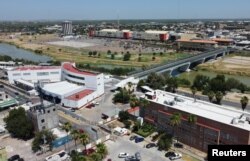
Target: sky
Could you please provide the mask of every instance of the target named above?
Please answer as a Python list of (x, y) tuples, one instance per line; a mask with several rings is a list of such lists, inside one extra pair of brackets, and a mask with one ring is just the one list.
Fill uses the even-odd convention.
[(202, 18), (209, 19), (217, 18), (219, 19), (250, 18), (250, 0), (0, 0), (0, 20), (72, 20), (100, 20), (117, 19), (119, 16), (119, 19), (204, 19)]

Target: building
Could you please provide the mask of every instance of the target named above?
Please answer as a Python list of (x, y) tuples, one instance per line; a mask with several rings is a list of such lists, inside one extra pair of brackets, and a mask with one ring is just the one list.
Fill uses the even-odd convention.
[(180, 39), (176, 41), (177, 43), (177, 48), (180, 50), (194, 50), (203, 51), (207, 49), (216, 48), (218, 43), (214, 41), (210, 40), (206, 40), (192, 39)]
[(34, 90), (37, 84), (39, 85), (44, 98), (55, 103), (59, 103), (66, 107), (75, 108), (79, 108), (89, 104), (92, 101), (98, 97), (104, 94), (104, 77), (102, 73), (98, 73), (94, 72), (80, 70), (75, 67), (75, 63), (64, 62), (61, 66), (27, 66), (15, 68), (7, 72), (10, 84), (14, 84), (23, 89), (30, 91)]
[(73, 34), (72, 31), (72, 22), (70, 21), (64, 21), (62, 24), (62, 32), (64, 36), (72, 35)]
[(18, 80), (22, 80), (27, 81), (33, 83), (33, 84), (39, 82), (37, 81), (53, 82), (57, 82), (61, 80), (61, 67), (59, 66), (23, 66), (21, 67), (14, 68), (12, 69), (7, 71), (9, 83), (11, 84), (15, 84)]
[(219, 38), (214, 38), (210, 40), (214, 41), (218, 43), (218, 45), (225, 46), (230, 46), (234, 44), (234, 40), (233, 39)]
[[(154, 92), (155, 96), (151, 99), (147, 99), (150, 101), (150, 105), (146, 109), (141, 110), (141, 114), (145, 121), (154, 125), (172, 135), (175, 128), (175, 136), (178, 137), (178, 140), (186, 144), (203, 151), (207, 152), (208, 145), (213, 144), (218, 144), (222, 145), (235, 144), (250, 145), (250, 113), (239, 110), (235, 110), (235, 108), (218, 105), (203, 101), (198, 100), (180, 95), (170, 93), (163, 91), (157, 90)], [(175, 113), (181, 113), (181, 122), (179, 126), (175, 127), (171, 126), (170, 117)], [(188, 118), (191, 114), (197, 117), (197, 121), (194, 123), (189, 123)]]
[(45, 99), (47, 99), (54, 102), (59, 103), (63, 106), (73, 108), (80, 108), (89, 104), (95, 99), (100, 96), (104, 94), (104, 77), (102, 73), (97, 73), (86, 71), (82, 71), (76, 68), (74, 63), (63, 63), (61, 69), (62, 70), (61, 81), (56, 83), (44, 84), (41, 88), (42, 91), (45, 96)]
[(43, 104), (40, 103), (32, 105), (28, 111), (27, 112), (28, 115), (30, 119), (31, 119), (34, 126), (35, 131), (40, 131), (45, 129), (49, 129), (50, 130), (57, 127), (59, 124), (59, 119), (57, 113), (57, 107), (53, 104), (51, 104), (47, 102), (43, 102)]

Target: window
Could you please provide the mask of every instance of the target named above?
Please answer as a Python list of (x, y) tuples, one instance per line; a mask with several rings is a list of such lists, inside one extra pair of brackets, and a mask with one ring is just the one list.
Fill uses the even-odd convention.
[(13, 76), (21, 76), (21, 74), (19, 73), (13, 73)]
[(50, 110), (48, 110), (47, 113), (50, 113)]
[(59, 72), (50, 72), (51, 75), (55, 75), (60, 73)]
[(32, 75), (30, 73), (23, 73), (24, 76)]
[(52, 110), (55, 111), (55, 108)]
[(45, 126), (43, 126), (42, 129), (45, 129)]
[(42, 118), (41, 123), (44, 123), (46, 121), (43, 119)]
[(45, 76), (50, 74), (47, 72), (39, 72), (38, 71), (37, 76)]

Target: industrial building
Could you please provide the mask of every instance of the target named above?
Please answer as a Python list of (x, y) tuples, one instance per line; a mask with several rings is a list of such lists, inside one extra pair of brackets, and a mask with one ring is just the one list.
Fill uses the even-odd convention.
[(72, 35), (72, 22), (70, 21), (64, 21), (62, 24), (62, 30), (63, 36), (67, 36)]
[(127, 30), (120, 30), (122, 31), (115, 29), (103, 29), (99, 31), (94, 31), (93, 27), (92, 29), (91, 27), (89, 30), (89, 36), (92, 37), (101, 37), (112, 38), (127, 39), (144, 40), (161, 41), (165, 41), (169, 39), (169, 35), (167, 31), (161, 31), (149, 30), (142, 32), (133, 31)]
[[(199, 100), (195, 100), (192, 98), (159, 90), (155, 90), (155, 91), (151, 93), (155, 96), (146, 98), (150, 103), (148, 107), (140, 110), (141, 115), (145, 121), (154, 125), (170, 134), (173, 134), (173, 129), (175, 133), (175, 136), (179, 141), (205, 152), (207, 151), (208, 145), (218, 144), (223, 145), (235, 144), (248, 145), (250, 144), (250, 113), (239, 110), (237, 110), (232, 107), (223, 106)], [(175, 127), (172, 127), (170, 117), (176, 113), (181, 114), (181, 121), (179, 125)], [(188, 118), (192, 114), (198, 119), (193, 123), (189, 122)]]

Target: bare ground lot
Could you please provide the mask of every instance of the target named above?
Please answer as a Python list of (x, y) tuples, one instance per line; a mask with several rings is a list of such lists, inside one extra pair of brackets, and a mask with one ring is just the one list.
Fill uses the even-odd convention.
[(232, 56), (234, 57), (226, 57), (210, 63), (201, 64), (199, 67), (201, 69), (212, 71), (224, 74), (228, 74), (246, 76), (250, 76), (250, 57), (236, 56)]

